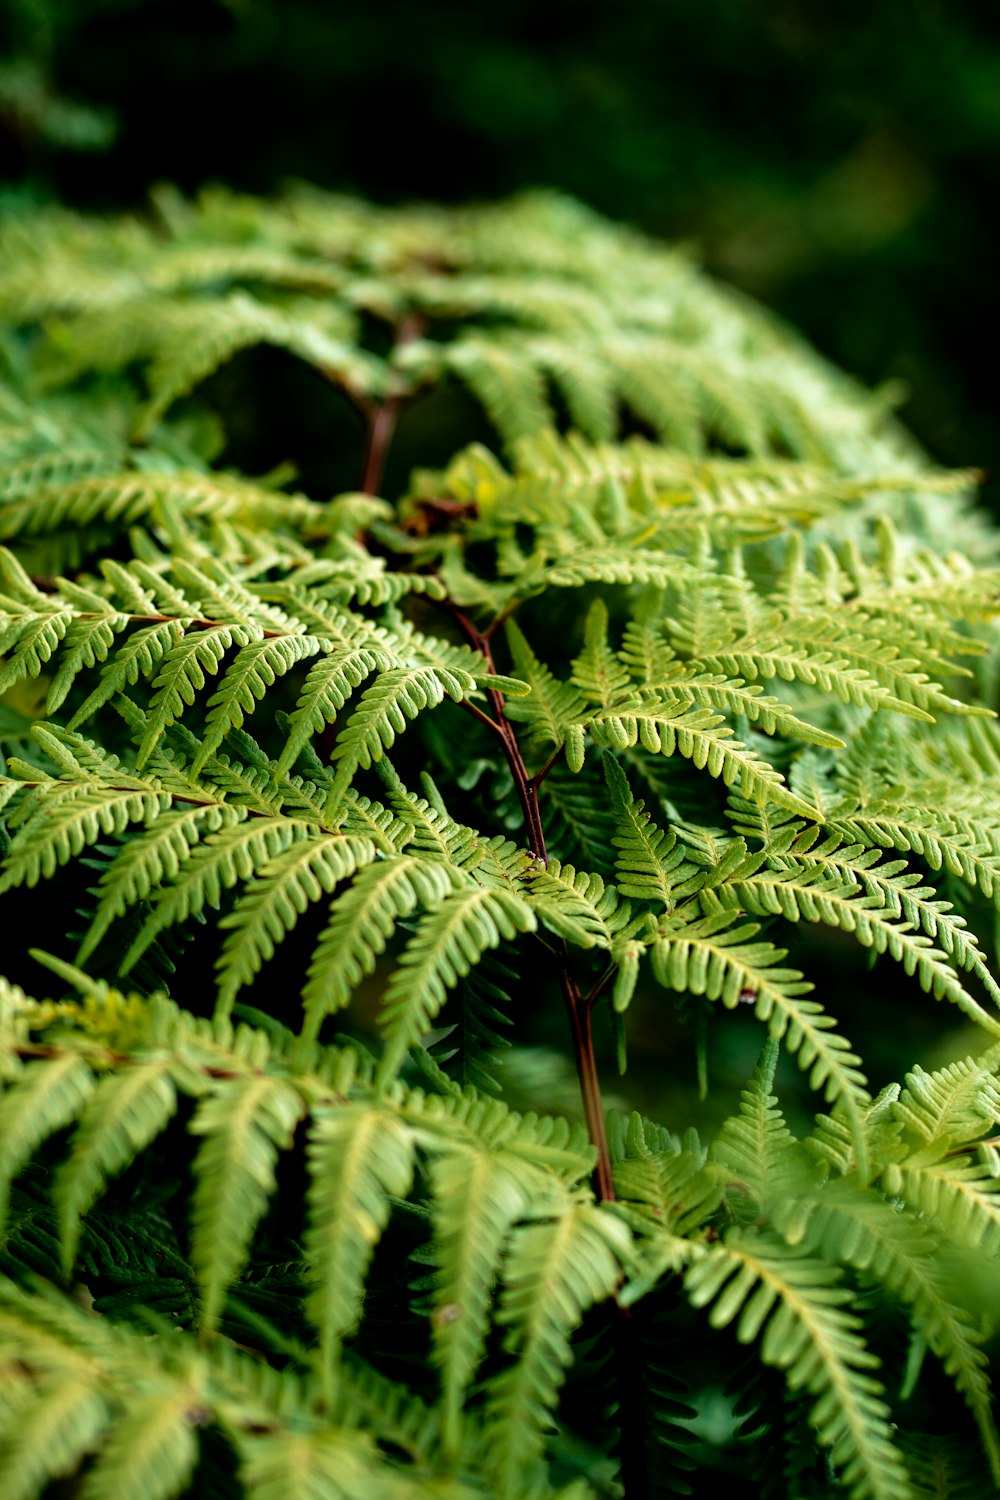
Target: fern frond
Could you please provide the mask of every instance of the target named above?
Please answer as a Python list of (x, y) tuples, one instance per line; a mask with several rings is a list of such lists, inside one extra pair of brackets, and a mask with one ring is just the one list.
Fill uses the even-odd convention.
[(377, 857), (374, 842), (340, 834), (327, 834), (314, 841), (298, 843), (259, 868), (235, 910), (221, 919), (220, 926), (231, 929), (216, 965), (219, 983), (218, 1006), (223, 1013), (228, 1013), (239, 990), (250, 983), (311, 904), (333, 894), (338, 885)]
[[(0, 897), (13, 934), (40, 921), (95, 971), (191, 991), (192, 1014), (157, 989), (146, 999), (46, 955), (55, 997), (38, 1001), (0, 980), (0, 1468), (4, 1500), (40, 1500), (67, 1485), (84, 1500), (253, 1500), (582, 1500), (621, 1488), (684, 1489), (675, 1451), (686, 1423), (698, 1471), (762, 1455), (773, 1500), (843, 1488), (859, 1500), (896, 1500), (933, 1486), (925, 1450), (902, 1434), (874, 1372), (884, 1348), (893, 1403), (943, 1427), (937, 1487), (968, 1479), (952, 1461), (954, 1390), (967, 1404), (997, 1478), (987, 1341), (1000, 1221), (1000, 1048), (868, 1095), (860, 1063), (832, 1020), (837, 978), (808, 923), (851, 934), (994, 1032), (999, 993), (985, 927), (1000, 890), (1000, 731), (991, 725), (1000, 547), (967, 503), (973, 476), (933, 470), (876, 402), (686, 261), (549, 193), (475, 209), (381, 209), (297, 187), (271, 203), (211, 188), (192, 202), (158, 189), (152, 215), (96, 219), (54, 208), (13, 213), (0, 240), (0, 343), (10, 356), (0, 398), (0, 730)], [(359, 410), (374, 442), (356, 455), (363, 494), (291, 494), (292, 463), (259, 480), (227, 473), (225, 361), (260, 342), (302, 361)], [(730, 1061), (752, 1011), (770, 1037), (740, 1104), (706, 1148), (692, 1129), (612, 1112), (603, 1131), (597, 1077), (608, 1023), (644, 1042), (660, 993), (700, 1027), (717, 999)], [(439, 472), (417, 468), (403, 497), (370, 495), (374, 463), (400, 410), (418, 447), (423, 393), (461, 384), (509, 453), (466, 446)], [(774, 1086), (778, 1038), (832, 1107), (802, 1143), (788, 1129)], [(580, 1127), (572, 1061), (549, 1037), (545, 953), (562, 971), (589, 1128)], [(717, 1387), (726, 1344), (713, 1327), (749, 1345), (767, 1377), (738, 1410)], [(320, 1046), (321, 1028), (355, 999), (350, 1026), (382, 1040), (381, 1061), (358, 1039)], [(768, 923), (798, 923), (795, 968)], [(692, 1383), (693, 1419), (676, 1397), (681, 1364)], [(690, 1323), (703, 1306), (710, 1329), (692, 1355)], [(524, 1029), (545, 1047), (496, 1048)], [(304, 969), (304, 1023), (288, 1027)], [(567, 1114), (512, 1113), (511, 1099)]]
[(654, 700), (663, 693), (701, 705), (741, 715), (770, 735), (781, 733), (827, 748), (841, 749), (845, 743), (837, 736), (799, 718), (780, 700), (764, 693), (758, 685), (745, 683), (741, 678), (728, 679), (719, 674), (706, 673), (683, 676), (675, 672), (664, 681), (640, 684), (644, 696), (648, 694)]
[[(101, 680), (69, 720), (69, 728), (75, 729), (88, 720), (100, 707), (144, 677), (152, 677), (166, 657), (179, 645), (183, 638), (183, 628), (179, 620), (168, 619), (135, 631), (117, 651), (114, 657), (106, 663), (101, 675)], [(67, 685), (63, 679), (60, 688)]]
[(618, 888), (626, 896), (646, 901), (669, 912), (676, 901), (691, 894), (702, 884), (704, 876), (686, 858), (684, 846), (678, 844), (674, 835), (657, 827), (641, 804), (635, 801), (626, 776), (610, 754), (604, 757), (604, 769), (615, 813), (615, 834), (612, 841), (619, 852), (615, 861)]
[(529, 697), (508, 704), (507, 713), (513, 721), (526, 724), (531, 737), (539, 745), (560, 747), (564, 743), (568, 726), (584, 711), (584, 698), (570, 683), (559, 683), (534, 654), (515, 622), (511, 620), (505, 625), (515, 673), (532, 688)]
[(138, 904), (160, 887), (175, 882), (193, 847), (203, 836), (234, 825), (241, 820), (242, 810), (222, 803), (209, 802), (172, 808), (155, 819), (151, 826), (128, 841), (102, 875), (95, 893), (99, 899), (91, 924), (77, 952), (76, 963), (83, 964), (94, 951), (112, 923), (131, 906)]
[(543, 781), (540, 790), (540, 800), (545, 818), (546, 838), (549, 851), (564, 863), (573, 863), (575, 867), (593, 870), (609, 880), (614, 872), (611, 842), (614, 830), (614, 818), (609, 806), (603, 774), (596, 760), (590, 760), (575, 774), (563, 765), (555, 765)]
[(923, 1336), (959, 1389), (975, 1418), (996, 1485), (1000, 1483), (1000, 1443), (996, 1431), (990, 1382), (980, 1335), (967, 1312), (948, 1298), (946, 1272), (935, 1255), (935, 1240), (923, 1225), (873, 1195), (860, 1196), (849, 1181), (829, 1184), (818, 1197), (801, 1242), (807, 1252), (843, 1262), (875, 1278), (893, 1294), (911, 1306)]
[(71, 782), (49, 781), (35, 785), (17, 810), (18, 837), (13, 844), (0, 879), (0, 892), (21, 884), (34, 885), (105, 835), (121, 834), (131, 822), (144, 823), (169, 806), (167, 795), (129, 776), (122, 776), (123, 785), (104, 786), (88, 781)]
[(195, 777), (223, 742), (230, 729), (242, 727), (245, 715), (252, 713), (278, 678), (298, 663), (322, 651), (323, 645), (316, 637), (299, 636), (252, 642), (240, 651), (227, 670), (215, 694), (208, 700), (205, 738), (190, 771)]
[(110, 1073), (98, 1082), (79, 1117), (69, 1155), (54, 1177), (53, 1198), (60, 1217), (63, 1271), (68, 1276), (75, 1261), (81, 1232), (81, 1218), (86, 1215), (108, 1182), (141, 1153), (165, 1128), (177, 1108), (177, 1095), (168, 1058), (155, 1057), (120, 1073)]
[(933, 870), (943, 869), (982, 891), (983, 895), (996, 903), (1000, 882), (1000, 828), (991, 820), (944, 808), (900, 805), (885, 801), (852, 812), (834, 825), (848, 840), (862, 838), (864, 842), (915, 853), (925, 858)]
[(71, 1123), (82, 1109), (93, 1090), (93, 1075), (80, 1054), (68, 1052), (56, 1059), (24, 1064), (15, 1076), (16, 1086), (6, 1091), (0, 1103), (0, 1221), (5, 1217), (10, 1184), (42, 1142)]
[(139, 1394), (110, 1437), (100, 1457), (87, 1477), (85, 1492), (89, 1500), (115, 1500), (129, 1494), (141, 1494), (155, 1500), (169, 1500), (182, 1492), (193, 1472), (198, 1456), (198, 1444), (189, 1415), (189, 1404), (182, 1389), (148, 1395)]
[(553, 1221), (523, 1224), (513, 1236), (503, 1272), (504, 1289), (498, 1318), (508, 1329), (504, 1349), (517, 1360), (490, 1383), (487, 1394), (493, 1464), (499, 1496), (507, 1500), (531, 1492), (544, 1449), (544, 1432), (550, 1421), (554, 1399), (570, 1359), (569, 1338), (591, 1304), (610, 1295), (630, 1258), (628, 1237), (621, 1222), (591, 1205), (583, 1204)]
[(738, 785), (743, 795), (762, 801), (772, 800), (803, 817), (815, 819), (818, 811), (789, 790), (783, 775), (738, 739), (719, 713), (685, 703), (661, 699), (654, 704), (639, 702), (621, 705), (612, 712), (605, 710), (587, 719), (586, 726), (595, 742), (623, 750), (640, 744), (651, 753), (669, 756), (678, 753), (728, 786)]
[(778, 1043), (771, 1038), (767, 1043), (742, 1095), (739, 1114), (726, 1122), (712, 1143), (712, 1160), (735, 1175), (748, 1188), (753, 1206), (744, 1216), (749, 1223), (761, 1213), (769, 1211), (783, 1199), (802, 1191), (808, 1179), (808, 1162), (798, 1150), (772, 1091), (778, 1055)]
[(443, 1430), (445, 1446), (455, 1452), (460, 1447), (462, 1411), (468, 1388), (483, 1356), (495, 1281), (500, 1260), (513, 1226), (522, 1219), (535, 1197), (543, 1201), (554, 1185), (517, 1158), (506, 1159), (503, 1152), (461, 1150), (439, 1155), (431, 1163), (431, 1181), (435, 1202), (435, 1224), (440, 1262), (432, 1321), (437, 1363), (441, 1369), (444, 1399)]
[(313, 321), (298, 320), (292, 312), (273, 307), (241, 291), (213, 301), (182, 298), (133, 303), (129, 310), (132, 321), (131, 338), (118, 349), (109, 348), (111, 336), (122, 327), (117, 309), (82, 317), (75, 323), (71, 356), (73, 364), (85, 367), (102, 347), (105, 368), (132, 362), (137, 358), (152, 356), (148, 374), (151, 397), (137, 427), (137, 437), (148, 437), (169, 407), (240, 350), (263, 342), (284, 348), (323, 370), (346, 380), (357, 380), (358, 388), (375, 395), (385, 389), (386, 377), (382, 363), (331, 336)]
[[(516, 345), (466, 336), (449, 347), (446, 352), (447, 367), (469, 386), (480, 401), (505, 442), (511, 444), (526, 436), (539, 432), (548, 425), (549, 416), (542, 378), (535, 361), (526, 358)], [(422, 374), (427, 370), (413, 364), (415, 351), (409, 351), (408, 368)]]
[(535, 915), (528, 904), (512, 892), (471, 886), (451, 891), (420, 924), (416, 935), (403, 953), (386, 989), (380, 1021), (387, 1042), (377, 1077), (383, 1085), (395, 1076), (409, 1047), (427, 1031), (444, 1004), (447, 991), (473, 968), (485, 951), (536, 927)]
[(223, 890), (250, 879), (258, 867), (300, 842), (316, 836), (314, 824), (287, 817), (259, 817), (221, 827), (199, 842), (180, 866), (176, 880), (159, 891), (151, 912), (123, 958), (121, 972), (127, 973), (161, 932), (175, 923), (198, 915), (206, 906), (218, 907)]
[(377, 1472), (370, 1443), (359, 1434), (340, 1431), (287, 1431), (247, 1438), (241, 1445), (243, 1450), (241, 1477), (249, 1493), (261, 1500), (318, 1500), (334, 1495), (345, 1500), (360, 1500), (383, 1489), (383, 1482)]
[(608, 710), (632, 695), (630, 674), (608, 644), (608, 610), (602, 600), (595, 600), (588, 611), (584, 625), (584, 648), (573, 661), (572, 679), (588, 701)]
[(973, 1246), (980, 1246), (991, 1255), (1000, 1241), (1000, 1195), (996, 1178), (988, 1165), (973, 1163), (961, 1158), (949, 1160), (946, 1153), (927, 1152), (928, 1160), (913, 1159), (891, 1176), (892, 1185), (899, 1187), (900, 1196), (915, 1209), (949, 1225), (951, 1232)]
[(107, 1420), (106, 1408), (99, 1392), (70, 1371), (60, 1372), (40, 1386), (33, 1400), (23, 1394), (5, 1414), (4, 1431), (0, 1428), (0, 1459), (8, 1492), (14, 1500), (31, 1500), (42, 1492), (47, 1483), (61, 1478), (75, 1469), (102, 1434)]
[(723, 1174), (704, 1161), (701, 1152), (677, 1149), (651, 1150), (647, 1148), (639, 1154), (629, 1156), (615, 1165), (615, 1185), (619, 1196), (633, 1212), (637, 1209), (644, 1214), (644, 1227), (649, 1234), (652, 1230), (657, 1254), (662, 1253), (665, 1240), (672, 1239), (667, 1252), (674, 1257), (673, 1269), (679, 1269), (697, 1250), (687, 1237), (715, 1213), (724, 1195), (725, 1181)]
[(905, 1087), (892, 1104), (893, 1113), (915, 1134), (924, 1148), (935, 1146), (943, 1149), (954, 1144), (971, 1142), (1000, 1121), (1000, 1093), (994, 1071), (995, 1061), (992, 1050), (981, 1060), (965, 1059), (930, 1073), (917, 1065), (906, 1075)]
[(516, 977), (515, 972), (500, 960), (487, 954), (457, 989), (454, 1000), (448, 1007), (448, 1030), (434, 1050), (435, 1060), (440, 1062), (446, 1076), (460, 1089), (470, 1086), (485, 1096), (502, 1094), (502, 1087), (499, 1075), (502, 1065), (502, 1052), (512, 1045), (507, 1033), (512, 1024), (510, 988)]
[(220, 1313), (225, 1290), (242, 1269), (254, 1230), (276, 1186), (275, 1165), (279, 1151), (287, 1148), (304, 1108), (299, 1093), (289, 1084), (278, 1078), (254, 1077), (229, 1081), (203, 1102), (191, 1123), (192, 1133), (207, 1137), (193, 1165), (196, 1182), (192, 1211), (191, 1259), (202, 1288), (202, 1325), (213, 1329)]
[(888, 708), (917, 719), (930, 720), (929, 706), (954, 708), (954, 700), (941, 701), (947, 695), (925, 688), (926, 679), (913, 670), (918, 663), (902, 658), (898, 648), (884, 643), (880, 636), (864, 636), (837, 631), (826, 619), (781, 620), (781, 633), (733, 643), (700, 656), (698, 665), (706, 671), (747, 678), (796, 680), (821, 688), (848, 705)]
[[(899, 875), (896, 863), (882, 868), (863, 858), (860, 867), (852, 869), (851, 856), (861, 853), (855, 845), (834, 853), (829, 841), (816, 852), (817, 863), (812, 869), (795, 861), (789, 870), (760, 870), (745, 879), (711, 889), (702, 899), (707, 910), (746, 911), (757, 915), (780, 914), (790, 920), (820, 922), (855, 935), (861, 943), (879, 953), (888, 952), (910, 974), (916, 973), (922, 988), (936, 998), (947, 998), (989, 1031), (1000, 1034), (1000, 1022), (966, 991), (948, 958), (977, 975), (984, 983), (991, 998), (1000, 1003), (1000, 993), (964, 920), (952, 914), (949, 903), (928, 900), (932, 888), (917, 886), (918, 874)], [(943, 945), (935, 947), (927, 928)]]
[[(204, 688), (207, 677), (216, 675), (227, 652), (235, 646), (245, 648), (249, 643), (247, 632), (241, 626), (212, 625), (209, 629), (195, 631), (186, 635), (164, 655), (152, 684), (153, 692), (145, 734), (139, 748), (137, 764), (141, 768), (167, 728), (183, 716), (185, 708), (194, 702), (197, 692)], [(221, 744), (221, 735), (215, 742)]]
[(332, 904), (329, 921), (318, 942), (303, 991), (307, 1035), (315, 1038), (325, 1016), (345, 1006), (353, 988), (374, 968), (398, 922), (411, 914), (420, 905), (431, 907), (441, 902), (458, 883), (448, 867), (408, 855), (386, 857), (368, 866)]
[(735, 1324), (737, 1338), (747, 1343), (761, 1338), (760, 1355), (764, 1363), (784, 1370), (789, 1387), (817, 1397), (809, 1415), (821, 1444), (830, 1449), (832, 1459), (852, 1497), (903, 1500), (911, 1494), (904, 1463), (893, 1441), (883, 1389), (870, 1372), (877, 1363), (860, 1338), (860, 1319), (845, 1310), (851, 1294), (839, 1284), (837, 1273), (821, 1261), (791, 1250), (776, 1236), (754, 1231), (731, 1234), (724, 1245), (713, 1246), (693, 1262), (685, 1277), (685, 1291), (696, 1307), (710, 1307), (709, 1320), (715, 1328)]
[(828, 1099), (843, 1099), (860, 1131), (860, 1111), (868, 1100), (858, 1057), (851, 1051), (849, 1042), (831, 1029), (836, 1025), (817, 1003), (802, 998), (812, 989), (798, 970), (779, 967), (786, 951), (756, 940), (759, 924), (733, 925), (738, 918), (735, 913), (724, 912), (689, 923), (677, 923), (674, 932), (663, 927), (651, 950), (653, 976), (667, 988), (722, 1000), (729, 1009), (742, 1002), (753, 1005), (756, 1017), (767, 1023), (771, 1036), (784, 1042), (803, 1070), (809, 1069), (810, 1084)]
[(358, 706), (346, 721), (338, 737), (333, 759), (338, 769), (328, 797), (328, 812), (338, 809), (345, 792), (359, 766), (367, 767), (382, 758), (383, 750), (391, 748), (396, 739), (423, 710), (437, 706), (447, 695), (456, 703), (477, 687), (474, 678), (437, 667), (416, 666), (411, 668), (393, 668), (381, 674), (374, 685), (364, 692)]
[(606, 545), (599, 550), (584, 548), (553, 561), (544, 556), (533, 566), (518, 570), (516, 585), (511, 586), (515, 599), (533, 598), (549, 589), (575, 589), (591, 584), (651, 585), (663, 588), (677, 581), (678, 576), (687, 574), (692, 582), (701, 580), (701, 572), (677, 556), (649, 554), (641, 551), (638, 544), (632, 547)]
[(384, 651), (376, 651), (366, 641), (340, 651), (335, 650), (315, 663), (308, 674), (295, 710), (289, 718), (289, 735), (278, 762), (278, 771), (283, 773), (290, 769), (314, 733), (321, 731), (327, 723), (332, 723), (353, 691), (376, 670), (389, 671), (394, 664), (393, 657)]
[(577, 870), (571, 865), (563, 865), (552, 859), (546, 869), (530, 872), (526, 889), (529, 901), (544, 922), (551, 930), (584, 948), (592, 947), (611, 948), (617, 935), (627, 928), (631, 915), (630, 905), (620, 899), (614, 885), (607, 885), (599, 875)]
[(340, 1339), (355, 1326), (368, 1263), (391, 1212), (391, 1198), (405, 1198), (412, 1178), (414, 1145), (412, 1134), (395, 1115), (364, 1103), (316, 1113), (309, 1148), (311, 1183), (308, 1198), (310, 1217), (305, 1249), (315, 1283), (308, 1302), (310, 1316), (321, 1337), (327, 1384), (331, 1384)]

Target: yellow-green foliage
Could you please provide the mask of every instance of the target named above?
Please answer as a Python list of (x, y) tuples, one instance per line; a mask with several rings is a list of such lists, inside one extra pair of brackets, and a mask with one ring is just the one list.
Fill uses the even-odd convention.
[[(271, 204), (214, 192), (193, 205), (163, 193), (150, 220), (83, 220), (59, 211), (7, 224), (0, 251), (8, 378), (0, 393), (0, 849), (7, 969), (27, 973), (19, 933), (42, 935), (49, 999), (0, 982), (0, 1475), (3, 1500), (40, 1500), (55, 1479), (84, 1500), (397, 1500), (484, 1496), (521, 1500), (696, 1492), (720, 1465), (761, 1474), (757, 1493), (880, 1500), (994, 1492), (1000, 1481), (988, 1362), (1000, 1235), (1000, 992), (992, 964), (992, 915), (1000, 905), (1000, 740), (991, 713), (1000, 576), (995, 538), (970, 505), (971, 476), (935, 471), (878, 407), (756, 310), (708, 284), (684, 259), (546, 196), (470, 211), (386, 211), (301, 190)], [(357, 492), (327, 499), (213, 467), (210, 374), (259, 342), (313, 366), (363, 418)], [(759, 1021), (762, 1054), (736, 1113), (704, 1143), (665, 1091), (659, 1122), (602, 1112), (590, 1023), (607, 1011), (625, 1051), (634, 996), (660, 990), (660, 1009)], [(809, 923), (847, 934), (903, 976), (880, 1021), (893, 1034), (922, 990), (957, 1007), (982, 1037), (980, 1055), (870, 1093), (867, 1067), (839, 1027), (836, 987), (788, 959), (789, 934)], [(484, 407), (498, 451), (473, 443), (391, 500), (376, 494), (392, 426), (432, 388), (459, 383)], [(583, 1092), (581, 1121), (522, 1109), (541, 1014), (568, 1011)], [(779, 1044), (815, 1090), (816, 1128), (792, 1133), (774, 1094)], [(938, 1462), (926, 1449), (926, 1411), (940, 1423)]]

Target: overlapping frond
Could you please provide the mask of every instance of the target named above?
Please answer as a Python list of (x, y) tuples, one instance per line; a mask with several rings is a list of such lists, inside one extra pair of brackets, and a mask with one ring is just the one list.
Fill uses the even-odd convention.
[(622, 1223), (583, 1202), (556, 1219), (521, 1225), (512, 1241), (505, 1270), (507, 1294), (500, 1304), (499, 1321), (511, 1326), (504, 1345), (514, 1361), (493, 1382), (487, 1396), (499, 1496), (520, 1496), (538, 1487), (538, 1470), (544, 1453), (544, 1431), (550, 1419), (553, 1386), (557, 1386), (571, 1357), (569, 1338), (590, 1305), (611, 1295), (629, 1258), (629, 1237)]
[(787, 951), (758, 938), (759, 923), (739, 923), (739, 915), (726, 911), (688, 923), (665, 924), (652, 949), (652, 972), (659, 982), (668, 988), (706, 996), (731, 1008), (741, 1003), (752, 1005), (756, 1016), (767, 1023), (772, 1036), (782, 1040), (804, 1070), (808, 1070), (812, 1087), (822, 1090), (827, 1098), (843, 1100), (855, 1117), (868, 1099), (859, 1059), (819, 1003), (803, 998), (814, 988), (798, 970), (781, 966)]
[(820, 1442), (831, 1450), (831, 1457), (851, 1495), (858, 1497), (907, 1497), (911, 1492), (903, 1460), (895, 1445), (883, 1388), (871, 1371), (877, 1363), (860, 1338), (860, 1319), (847, 1310), (852, 1298), (832, 1268), (766, 1232), (746, 1230), (741, 1237), (731, 1235), (725, 1245), (712, 1247), (689, 1268), (684, 1287), (696, 1307), (710, 1306), (709, 1319), (716, 1328), (732, 1325), (742, 1343), (761, 1338), (761, 1359), (784, 1370), (790, 1387), (816, 1398), (809, 1415)]

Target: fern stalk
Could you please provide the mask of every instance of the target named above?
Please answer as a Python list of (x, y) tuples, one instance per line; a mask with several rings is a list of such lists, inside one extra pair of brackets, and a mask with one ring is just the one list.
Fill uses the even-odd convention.
[[(609, 969), (585, 996), (571, 970), (567, 939), (560, 937), (555, 942), (554, 955), (571, 1034), (575, 1064), (586, 1129), (597, 1156), (592, 1182), (599, 1203), (615, 1202), (616, 1195), (592, 1025), (593, 1007), (614, 971)], [(631, 1311), (615, 1295), (610, 1302), (620, 1429), (619, 1457), (623, 1500), (643, 1500), (649, 1493), (645, 1445), (645, 1414), (640, 1363), (636, 1357), (636, 1336)], [(503, 693), (493, 688), (486, 690), (494, 716), (491, 722), (499, 732), (507, 763), (525, 820), (529, 847), (541, 865), (549, 865), (539, 794), (540, 785), (562, 753), (561, 747), (552, 753), (535, 776), (529, 775), (514, 726), (506, 714)], [(450, 600), (441, 601), (470, 644), (482, 655), (490, 673), (496, 673), (488, 635), (478, 631), (469, 617)]]
[[(404, 402), (401, 397), (391, 396), (380, 402), (362, 400), (361, 404), (366, 424), (365, 444), (359, 493), (373, 495), (379, 494), (389, 449)], [(401, 320), (396, 331), (393, 348), (398, 349), (421, 335), (425, 326), (425, 320), (412, 314)]]
[[(568, 945), (564, 938), (558, 938), (555, 949), (556, 962), (570, 1026), (583, 1108), (588, 1134), (597, 1154), (595, 1189), (600, 1202), (614, 1201), (615, 1194), (600, 1083), (592, 1034), (592, 1010), (597, 991), (585, 998), (570, 968)], [(487, 692), (510, 772), (524, 816), (528, 835), (528, 846), (538, 862), (546, 867), (549, 862), (539, 796), (540, 782), (559, 756), (553, 754), (536, 776), (529, 776), (514, 726), (506, 715), (503, 693), (490, 687)], [(478, 631), (467, 615), (451, 600), (440, 601), (471, 644), (483, 657), (489, 673), (496, 674), (488, 637)]]

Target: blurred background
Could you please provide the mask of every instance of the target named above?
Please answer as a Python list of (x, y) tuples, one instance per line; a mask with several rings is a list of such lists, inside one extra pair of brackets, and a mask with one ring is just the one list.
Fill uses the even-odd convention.
[[(557, 187), (657, 235), (684, 239), (709, 269), (765, 301), (799, 327), (825, 354), (870, 384), (898, 381), (905, 419), (939, 462), (978, 465), (1000, 476), (1000, 433), (994, 418), (996, 375), (989, 353), (1000, 297), (990, 224), (1000, 185), (1000, 7), (951, 0), (668, 0), (511, 0), (479, 7), (452, 0), (90, 0), (0, 0), (0, 178), (5, 196), (60, 199), (84, 208), (138, 206), (152, 182), (169, 179), (188, 191), (212, 179), (264, 193), (295, 177), (380, 200), (490, 198), (536, 183)], [(1000, 482), (989, 480), (987, 496), (1000, 509)]]

